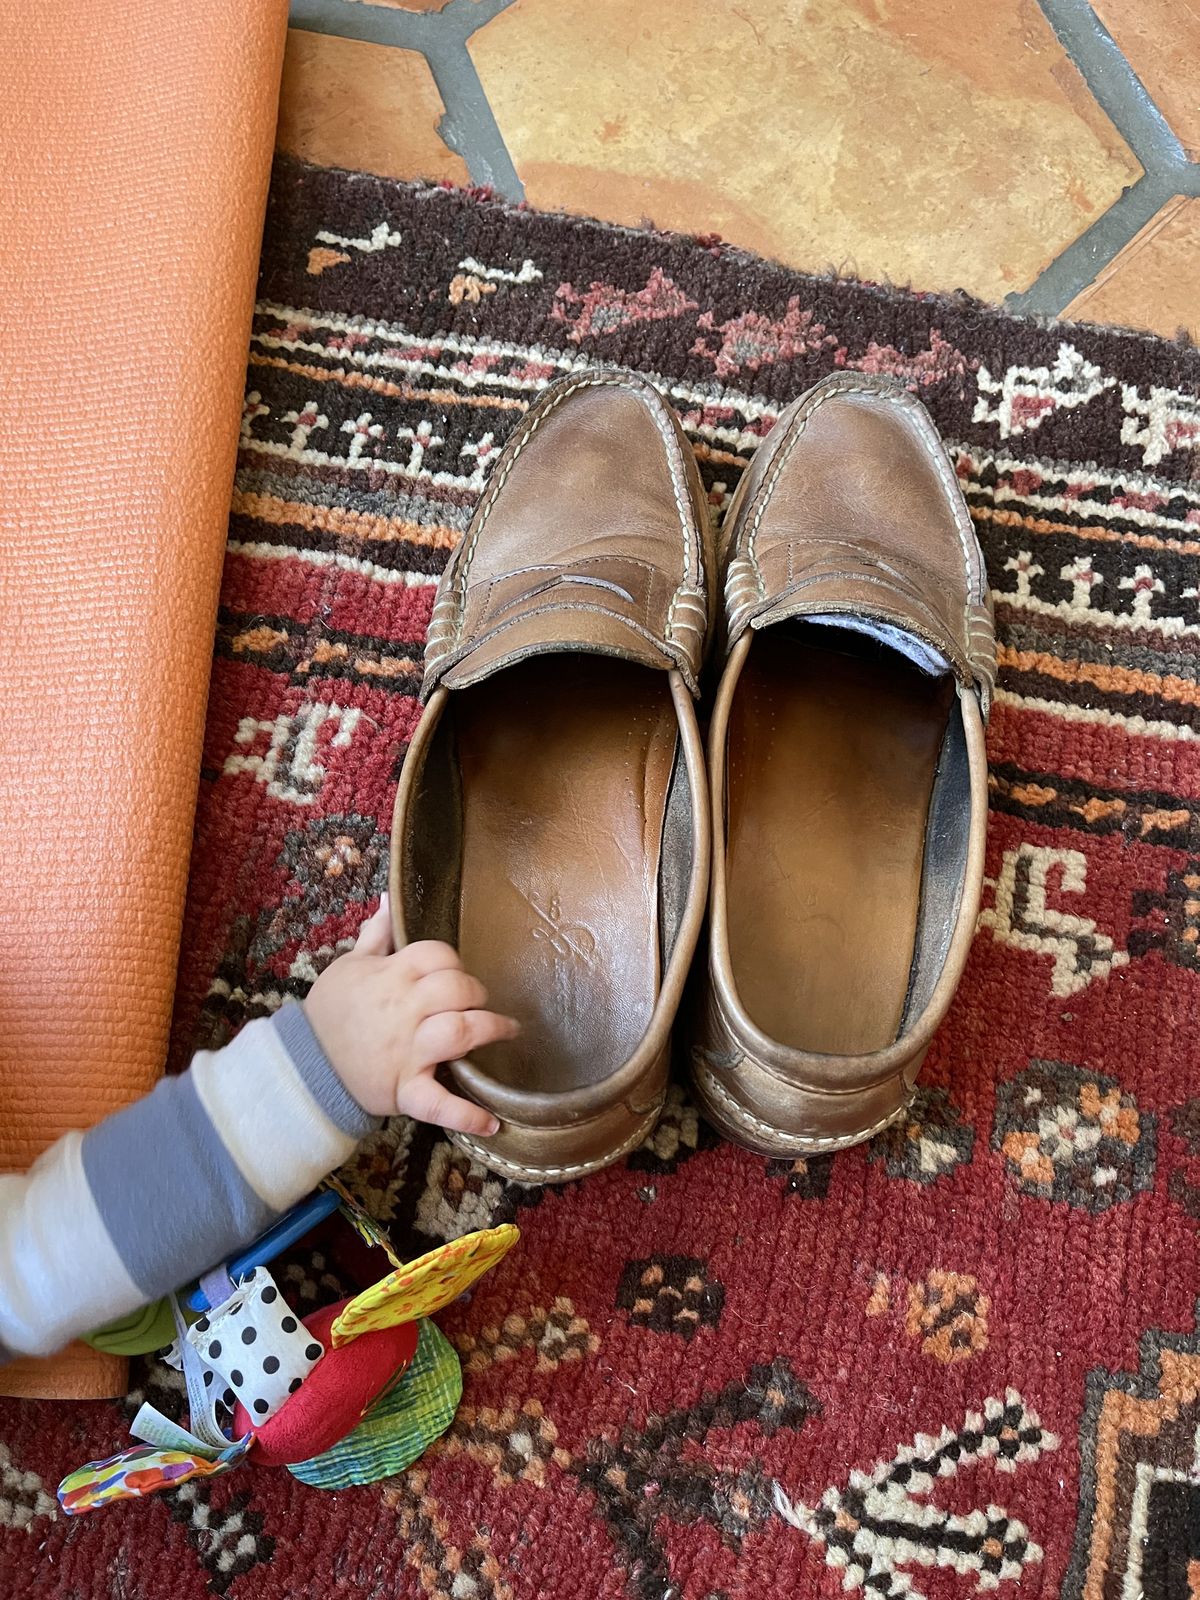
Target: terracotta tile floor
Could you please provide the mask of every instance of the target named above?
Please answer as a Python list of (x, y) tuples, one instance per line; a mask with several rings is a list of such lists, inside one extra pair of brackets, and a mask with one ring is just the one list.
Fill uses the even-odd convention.
[(1158, 214), (1070, 304), (1066, 314), (1086, 320), (1146, 327), (1169, 334), (1185, 328), (1200, 341), (1200, 200), (1180, 197), (1166, 204)]
[(444, 109), (425, 58), (421, 53), (292, 29), (289, 34), (284, 66), (277, 138), (278, 146), (316, 163), (409, 178), (449, 179), (464, 185), (470, 181), (467, 165), (441, 139), (437, 129)]
[[(1200, 168), (1185, 161), (1200, 150), (1200, 0), (1096, 0), (1096, 15), (1083, 0), (1014, 0), (986, 7), (973, 0), (711, 0), (699, 12), (662, 0), (295, 0), (284, 81), (278, 144), (311, 160), (405, 177), (487, 182), (531, 205), (721, 236), (803, 269), (836, 269), (926, 289), (964, 289), (992, 301), (1016, 293), (1032, 308), (1200, 337)], [(1085, 49), (1064, 47), (1062, 17), (1084, 31)], [(1135, 125), (1148, 117), (1159, 127), (1148, 150)], [(1100, 85), (1088, 49), (1107, 56)], [(1133, 215), (1134, 200), (1148, 192), (1152, 203)]]
[(1094, 0), (1094, 7), (1102, 23), (1109, 30), (1177, 136), (1193, 158), (1200, 157), (1200, 0)]
[(1004, 48), (1014, 20), (1005, 7), (982, 7), (969, 36), (952, 28), (956, 0), (812, 0), (803, 7), (774, 0), (709, 0), (704, 29), (681, 27), (677, 0), (610, 0), (603, 6), (564, 5), (562, 0), (519, 0), (474, 38), (471, 52), (532, 205), (595, 212), (615, 220), (719, 233), (765, 254), (813, 268), (833, 266), (866, 278), (968, 290), (995, 300), (1036, 271), (1139, 175), (1139, 164), (1090, 98), (1034, 5), (1021, 7), (1018, 38)]

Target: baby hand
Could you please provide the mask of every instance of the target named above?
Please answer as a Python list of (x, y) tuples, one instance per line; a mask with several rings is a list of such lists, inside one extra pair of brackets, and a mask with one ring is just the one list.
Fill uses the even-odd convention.
[(488, 995), (482, 984), (464, 970), (457, 952), (447, 943), (420, 940), (395, 953), (386, 894), (375, 914), (363, 926), (354, 949), (327, 967), (316, 980), (304, 1004), (310, 1025), (347, 1089), (365, 1110), (381, 1117), (401, 1113), (450, 1129), (485, 1136), (495, 1133), (499, 1124), (490, 1113), (444, 1088), (433, 1076), (438, 1065), (486, 1044), (516, 1036), (517, 1021), (485, 1009)]

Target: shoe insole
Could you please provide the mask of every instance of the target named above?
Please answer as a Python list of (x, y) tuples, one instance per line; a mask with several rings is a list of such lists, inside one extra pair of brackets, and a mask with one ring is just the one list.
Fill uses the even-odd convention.
[(755, 637), (735, 691), (728, 734), (728, 926), (733, 977), (745, 1011), (761, 1031), (781, 1043), (810, 1052), (849, 1055), (873, 1052), (895, 1041), (902, 1023), (914, 957), (929, 803), (954, 691), (950, 679), (924, 675), (898, 654), (872, 644), (852, 654), (807, 643), (781, 626)]
[(462, 787), (462, 862), (459, 945), (464, 966), (487, 986), (490, 1006), (520, 1020), (521, 1036), (476, 1052), (474, 1059), (497, 1080), (522, 1088), (557, 1091), (599, 1082), (629, 1058), (645, 1033), (658, 992), (660, 969), (658, 876), (664, 818), (677, 740), (677, 721), (666, 674), (610, 658), (566, 653), (534, 658), (456, 696), (456, 728)]

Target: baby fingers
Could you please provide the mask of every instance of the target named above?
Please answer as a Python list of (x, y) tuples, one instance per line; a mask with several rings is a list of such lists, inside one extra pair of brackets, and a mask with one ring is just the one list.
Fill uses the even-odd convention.
[(438, 970), (423, 977), (412, 987), (412, 1002), (415, 1015), (421, 1019), (431, 1018), (443, 1012), (464, 1012), (483, 1009), (487, 1003), (487, 991), (478, 979), (459, 968)]
[(450, 1092), (429, 1073), (422, 1073), (403, 1086), (398, 1097), (398, 1111), (415, 1118), (463, 1133), (488, 1136), (497, 1132), (498, 1120), (485, 1109)]
[(465, 1009), (439, 1012), (425, 1017), (415, 1031), (413, 1039), (414, 1058), (418, 1067), (426, 1067), (461, 1058), (484, 1045), (515, 1037), (520, 1027), (514, 1019), (481, 1009)]

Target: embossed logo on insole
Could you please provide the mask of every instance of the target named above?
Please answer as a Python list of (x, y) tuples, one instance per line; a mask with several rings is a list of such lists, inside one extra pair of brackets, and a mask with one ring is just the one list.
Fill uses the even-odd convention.
[(589, 966), (595, 954), (596, 946), (594, 935), (585, 925), (564, 921), (559, 896), (551, 895), (548, 904), (544, 904), (540, 895), (533, 893), (523, 896), (537, 919), (531, 931), (533, 940), (546, 942), (557, 957), (564, 960), (573, 959)]

